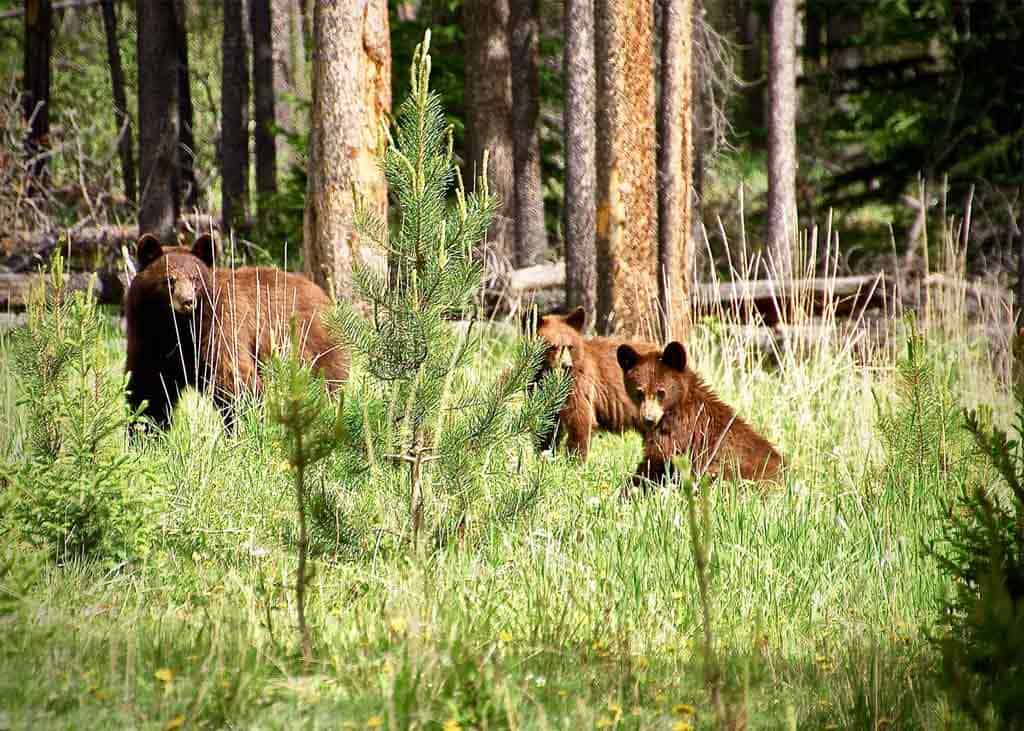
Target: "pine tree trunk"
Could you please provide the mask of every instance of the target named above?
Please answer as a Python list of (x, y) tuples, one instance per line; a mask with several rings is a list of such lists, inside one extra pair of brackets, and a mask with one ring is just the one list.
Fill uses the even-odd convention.
[(317, 282), (341, 299), (349, 297), (351, 257), (356, 243), (353, 221), (354, 205), (353, 190), (357, 190), (368, 206), (387, 220), (387, 186), (377, 162), (376, 151), (381, 122), (391, 107), (391, 59), (387, 0), (358, 0), (345, 3), (316, 0), (314, 12), (312, 124), (308, 170), (308, 188), (304, 225), (304, 257), (307, 270)]
[(223, 232), (227, 232), (244, 223), (248, 208), (249, 174), (248, 122), (249, 88), (248, 55), (245, 28), (245, 9), (244, 0), (224, 0), (222, 59), (221, 126), (221, 160)]
[(140, 233), (153, 233), (159, 236), (170, 236), (174, 230), (179, 211), (174, 192), (174, 182), (178, 165), (179, 126), (176, 17), (172, 3), (136, 0), (138, 76), (139, 163), (139, 225)]
[(187, 10), (184, 0), (175, 0), (175, 9), (177, 20), (176, 38), (178, 63), (177, 67), (179, 95), (179, 114), (180, 126), (178, 160), (179, 165), (175, 191), (175, 199), (183, 202), (186, 209), (193, 209), (198, 206), (199, 192), (195, 169), (194, 113), (192, 102), (188, 45)]
[(689, 329), (689, 290), (691, 253), (692, 161), (692, 74), (692, 0), (661, 0), (662, 23), (660, 105), (658, 120), (658, 298), (662, 342), (685, 339)]
[(466, 102), (467, 127), (466, 132), (466, 178), (474, 184), (480, 174), (485, 149), (488, 153), (487, 179), (490, 189), (498, 196), (500, 205), (488, 233), (489, 248), (504, 263), (514, 264), (515, 229), (513, 221), (515, 202), (514, 175), (514, 144), (511, 125), (512, 101), (510, 58), (508, 38), (509, 0), (466, 0), (463, 7), (465, 32)]
[(253, 84), (254, 144), (257, 198), (260, 216), (264, 218), (266, 197), (277, 191), (277, 180), (276, 142), (274, 132), (275, 123), (274, 62), (272, 40), (271, 0), (250, 0), (250, 27), (253, 51)]
[(771, 54), (769, 74), (770, 103), (768, 165), (768, 243), (772, 272), (778, 277), (789, 280), (793, 275), (792, 249), (796, 236), (796, 109), (795, 42), (795, 0), (772, 0), (771, 13)]
[(133, 203), (137, 201), (136, 176), (131, 125), (131, 118), (128, 112), (124, 73), (122, 65), (117, 35), (117, 21), (113, 0), (102, 0), (102, 13), (106, 40), (108, 64), (110, 71), (114, 109), (114, 117), (118, 135), (118, 149), (126, 198)]
[(564, 59), (565, 91), (564, 123), (565, 173), (565, 221), (566, 305), (570, 310), (583, 306), (589, 323), (595, 322), (596, 304), (595, 202), (596, 196), (595, 128), (594, 13), (593, 0), (564, 0)]
[(738, 7), (739, 34), (742, 47), (742, 73), (744, 82), (749, 85), (745, 91), (747, 113), (750, 124), (756, 128), (765, 128), (765, 118), (762, 49), (762, 20), (754, 0), (740, 0)]
[[(309, 98), (309, 93), (306, 78), (305, 46), (297, 0), (272, 0), (271, 10), (272, 26), (272, 42), (274, 63), (273, 78), (276, 123), (282, 129), (293, 131), (294, 122), (290, 97)], [(275, 151), (279, 172), (285, 173), (292, 160), (291, 149), (287, 143)]]
[(595, 7), (595, 34), (597, 81), (596, 150), (597, 178), (596, 248), (597, 260), (598, 329), (601, 333), (653, 338), (658, 327), (657, 196), (655, 182), (655, 91), (653, 67), (653, 14), (650, 0), (597, 0)]
[(24, 83), (22, 101), (24, 118), (28, 126), (26, 142), (26, 153), (31, 162), (29, 168), (32, 178), (37, 180), (44, 172), (46, 159), (45, 150), (48, 143), (49, 125), (53, 12), (50, 0), (26, 0), (25, 14)]
[(547, 248), (547, 244), (541, 178), (541, 161), (539, 131), (539, 0), (510, 0), (509, 44), (510, 48), (512, 95), (512, 127), (514, 140), (514, 171), (515, 191), (514, 202), (516, 267), (524, 267), (539, 263)]

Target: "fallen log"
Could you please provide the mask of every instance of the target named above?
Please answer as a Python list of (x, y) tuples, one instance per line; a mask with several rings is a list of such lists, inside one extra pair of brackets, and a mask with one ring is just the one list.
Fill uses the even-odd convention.
[[(14, 312), (24, 310), (35, 288), (41, 285), (49, 286), (51, 275), (44, 273), (0, 273), (0, 312)], [(73, 272), (65, 275), (65, 285), (68, 292), (91, 290), (98, 303), (103, 304), (121, 304), (124, 292), (124, 285), (118, 276), (108, 273), (98, 274)]]

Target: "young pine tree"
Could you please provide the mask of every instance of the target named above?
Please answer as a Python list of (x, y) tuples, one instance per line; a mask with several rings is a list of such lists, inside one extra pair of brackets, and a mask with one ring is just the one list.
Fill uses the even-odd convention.
[[(475, 300), (482, 282), (482, 269), (477, 253), (498, 203), (483, 178), (468, 195), (453, 159), (451, 131), (445, 120), (438, 96), (429, 90), (429, 32), (413, 57), (410, 94), (398, 111), (394, 137), (388, 136), (382, 163), (391, 194), (398, 203), (398, 224), (391, 229), (362, 206), (357, 211), (356, 226), (363, 240), (387, 252), (389, 272), (358, 263), (353, 268), (353, 290), (362, 305), (341, 302), (327, 322), (362, 365), (367, 377), (353, 400), (353, 443), (363, 445), (346, 462), (400, 496), (407, 535), (415, 548), (429, 529), (435, 545), (494, 520), (510, 520), (534, 502), (542, 486), (542, 468), (523, 447), (532, 435), (551, 425), (569, 386), (563, 377), (550, 375), (527, 394), (527, 387), (540, 365), (545, 345), (535, 339), (517, 342), (511, 365), (495, 378), (485, 378), (473, 365), (481, 343), (474, 330)], [(470, 320), (467, 328), (456, 327), (455, 319)]]

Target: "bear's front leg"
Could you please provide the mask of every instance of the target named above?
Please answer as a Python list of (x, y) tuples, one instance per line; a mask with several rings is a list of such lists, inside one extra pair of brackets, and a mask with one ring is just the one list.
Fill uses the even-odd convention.
[(564, 410), (560, 422), (564, 424), (567, 437), (567, 449), (578, 456), (583, 461), (587, 460), (589, 453), (589, 445), (593, 428), (596, 420), (592, 404), (588, 401), (580, 400), (572, 403)]

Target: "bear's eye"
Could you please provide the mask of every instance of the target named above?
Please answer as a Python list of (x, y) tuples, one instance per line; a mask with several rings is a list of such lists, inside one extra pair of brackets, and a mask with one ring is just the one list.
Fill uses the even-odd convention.
[(168, 285), (173, 288), (175, 286), (177, 279), (175, 276), (168, 276), (167, 279)]
[(644, 388), (637, 385), (636, 390), (638, 395), (642, 397), (644, 396), (645, 392)]
[(666, 394), (664, 389), (658, 389), (656, 393), (656, 396), (658, 401), (662, 401), (665, 397)]

